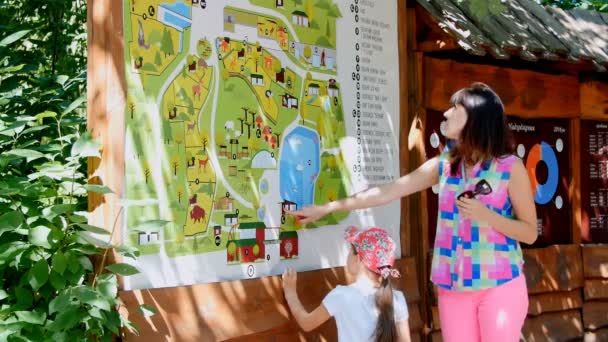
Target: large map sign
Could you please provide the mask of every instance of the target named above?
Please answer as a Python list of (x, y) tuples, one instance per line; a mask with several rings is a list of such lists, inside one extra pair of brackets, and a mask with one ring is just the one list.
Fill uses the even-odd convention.
[(580, 150), (581, 174), (581, 189), (580, 193), (582, 212), (582, 224), (581, 233), (583, 242), (608, 243), (608, 122), (588, 120), (582, 120), (580, 132), (581, 145)]
[[(568, 191), (570, 175), (568, 121), (564, 119), (525, 119), (509, 116), (508, 123), (515, 145), (515, 152), (522, 160), (527, 170), (532, 187), (538, 220), (537, 225), (539, 236), (533, 247), (540, 247), (552, 244), (569, 243), (571, 234), (570, 205)], [(443, 116), (440, 112), (429, 111), (427, 115), (427, 126), (425, 130), (425, 141), (428, 158), (440, 154), (445, 144), (445, 138), (442, 133)], [(433, 187), (427, 198), (427, 203), (429, 210), (429, 242), (432, 248), (435, 235), (437, 204), (437, 188)]]
[(400, 208), (398, 202), (379, 208), (350, 213), (334, 213), (313, 224), (301, 225), (288, 211), (345, 197), (370, 185), (388, 182), (398, 176), (399, 92), (397, 26), (397, 3), (393, 0), (247, 0), (124, 0), (125, 71), (128, 85), (126, 120), (126, 157), (123, 241), (139, 249), (139, 257), (126, 260), (142, 272), (125, 279), (125, 289), (164, 287), (280, 274), (286, 267), (307, 270), (344, 265), (348, 249), (343, 242), (343, 231), (348, 225), (385, 227), (398, 242)]

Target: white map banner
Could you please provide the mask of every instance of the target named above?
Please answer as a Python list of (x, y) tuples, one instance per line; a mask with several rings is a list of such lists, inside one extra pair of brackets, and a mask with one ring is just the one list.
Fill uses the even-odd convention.
[(305, 227), (285, 212), (342, 198), (373, 185), (385, 183), (399, 177), (399, 68), (396, 0), (124, 0), (125, 71), (128, 85), (126, 116), (125, 183), (123, 242), (139, 249), (139, 256), (125, 260), (142, 272), (125, 278), (125, 289), (158, 288), (275, 275), (290, 267), (303, 271), (344, 265), (348, 250), (342, 239), (346, 226), (383, 226), (399, 242), (400, 206), (398, 201), (379, 208), (333, 214)]

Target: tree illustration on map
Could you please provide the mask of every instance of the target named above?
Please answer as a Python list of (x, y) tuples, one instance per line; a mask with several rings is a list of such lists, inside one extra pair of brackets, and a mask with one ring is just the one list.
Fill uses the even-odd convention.
[[(162, 254), (171, 257), (194, 255), (207, 255), (223, 265), (288, 261), (298, 257), (300, 230), (337, 224), (347, 217), (346, 213), (333, 214), (314, 224), (302, 226), (287, 212), (310, 205), (323, 203), (350, 193), (350, 176), (339, 143), (346, 135), (340, 85), (338, 81), (336, 26), (341, 14), (338, 5), (329, 0), (267, 0), (200, 2), (196, 0), (129, 0), (124, 2), (125, 16), (125, 59), (128, 87), (128, 109), (126, 137), (126, 226), (125, 241), (138, 246), (142, 255)], [(158, 225), (137, 228), (141, 221), (158, 219)]]

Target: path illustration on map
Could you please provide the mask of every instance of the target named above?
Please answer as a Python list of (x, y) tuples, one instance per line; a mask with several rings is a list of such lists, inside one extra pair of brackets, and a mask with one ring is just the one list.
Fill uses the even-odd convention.
[[(326, 202), (348, 195), (350, 183), (349, 169), (339, 147), (346, 133), (336, 58), (336, 23), (341, 14), (337, 5), (330, 0), (252, 0), (248, 1), (162, 0), (125, 0), (125, 60), (128, 88), (126, 119), (126, 223), (125, 241), (139, 248), (143, 260), (158, 255), (169, 257), (203, 255), (225, 265), (235, 265), (287, 261), (298, 257), (298, 230), (338, 224), (347, 217), (346, 213), (331, 214), (313, 225), (301, 226), (286, 211)], [(156, 225), (139, 225), (147, 220), (162, 220)]]

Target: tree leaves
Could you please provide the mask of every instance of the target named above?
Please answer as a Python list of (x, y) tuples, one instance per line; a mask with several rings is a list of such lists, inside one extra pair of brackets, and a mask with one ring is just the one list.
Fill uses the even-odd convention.
[(113, 192), (109, 187), (101, 185), (92, 184), (88, 184), (83, 186), (87, 191), (92, 192), (103, 194), (106, 194), (113, 193)]
[(52, 258), (52, 270), (56, 272), (61, 276), (67, 267), (67, 259), (64, 254), (60, 251), (58, 251)]
[(46, 319), (46, 313), (41, 311), (16, 311), (15, 313), (17, 317), (20, 321), (28, 323), (38, 325), (43, 325)]
[[(86, 212), (88, 191), (104, 195), (112, 192), (105, 185), (87, 184), (87, 158), (100, 156), (101, 145), (86, 129), (86, 1), (58, 1), (34, 2), (24, 11), (23, 0), (0, 0), (0, 245), (0, 272), (4, 289), (0, 290), (0, 340), (18, 341), (65, 340), (110, 340), (121, 326), (129, 326), (130, 322), (119, 317), (116, 311), (117, 282), (115, 273), (100, 275), (94, 286), (90, 285), (95, 276), (89, 255), (99, 253), (99, 249), (92, 242), (94, 237), (108, 237), (109, 233), (102, 228), (87, 224)], [(117, 273), (132, 274), (138, 271), (126, 267), (116, 266)], [(126, 249), (122, 252), (135, 256), (136, 250)], [(82, 239), (85, 234), (92, 240)]]
[(139, 307), (139, 311), (146, 317), (149, 317), (154, 315), (158, 313), (158, 311), (153, 307), (149, 305), (145, 304), (141, 304)]
[(579, 8), (587, 10), (596, 10), (600, 12), (608, 12), (608, 3), (604, 0), (542, 0), (542, 5), (551, 5), (555, 6), (560, 7), (567, 10), (574, 8)]
[(28, 282), (34, 291), (39, 290), (47, 281), (49, 277), (49, 268), (47, 263), (45, 259), (37, 261), (34, 265), (30, 270), (28, 276)]
[(75, 225), (89, 232), (97, 234), (109, 235), (110, 233), (109, 231), (103, 228), (87, 224), (79, 224), (81, 223)]
[(136, 268), (131, 265), (124, 263), (118, 263), (107, 266), (106, 265), (106, 269), (112, 272), (123, 276), (127, 276), (134, 275), (140, 273), (140, 271)]
[(47, 227), (42, 226), (38, 226), (29, 230), (29, 241), (34, 245), (45, 248), (50, 249), (51, 247), (49, 240), (49, 235), (52, 230)]
[(13, 33), (7, 36), (0, 41), (0, 47), (4, 47), (9, 45), (21, 39), (29, 33), (32, 31), (28, 29), (29, 30), (23, 30), (16, 32)]
[(80, 158), (89, 157), (100, 157), (100, 153), (101, 143), (94, 140), (89, 132), (86, 132), (76, 141), (72, 147), (71, 154), (72, 157), (82, 157)]
[(23, 216), (20, 212), (16, 211), (11, 211), (0, 216), (0, 221), (2, 224), (0, 227), (0, 237), (4, 231), (8, 231), (20, 228), (23, 221)]

